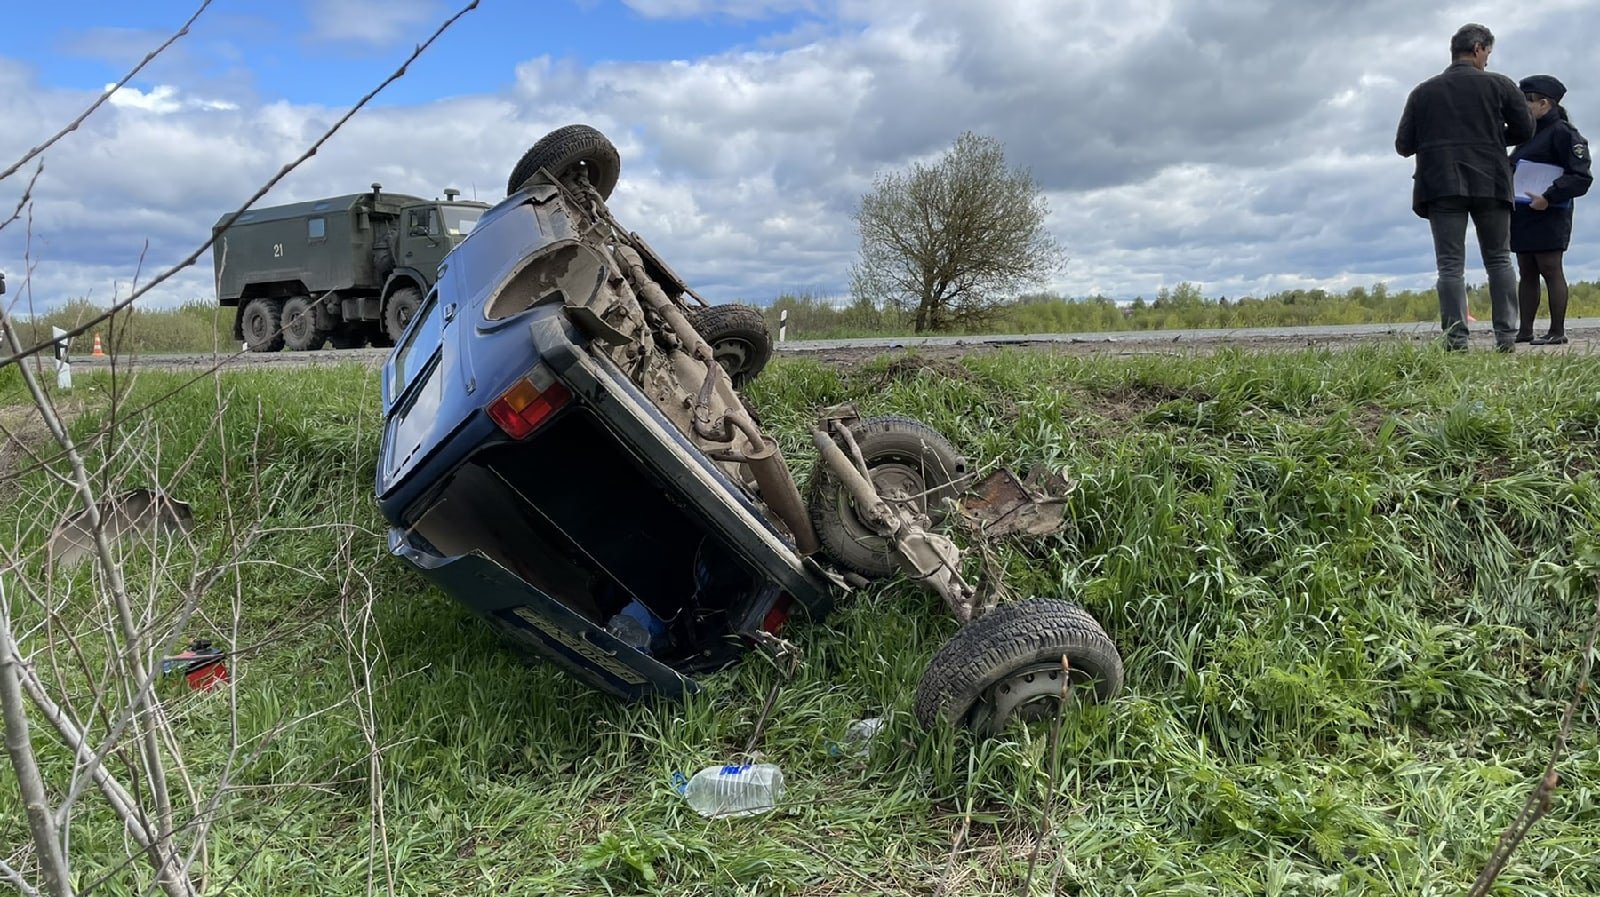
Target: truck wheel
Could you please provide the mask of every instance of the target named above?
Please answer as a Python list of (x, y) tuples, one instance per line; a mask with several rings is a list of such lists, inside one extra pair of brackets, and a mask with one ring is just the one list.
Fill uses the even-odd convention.
[(1063, 673), (1061, 657), (1067, 657), (1067, 681), (1077, 695), (1081, 686), (1091, 685), (1094, 699), (1105, 702), (1118, 694), (1124, 682), (1124, 667), (1116, 646), (1090, 614), (1072, 602), (1054, 598), (1026, 600), (1005, 604), (965, 627), (935, 654), (917, 685), (914, 708), (919, 722), (928, 728), (944, 725), (969, 727), (979, 737), (999, 736), (1012, 722), (1052, 718), (1059, 712)]
[(281, 320), (284, 346), (293, 351), (313, 351), (321, 348), (327, 338), (327, 334), (316, 327), (316, 314), (309, 297), (295, 296), (284, 300), (281, 311)]
[(414, 287), (402, 287), (391, 294), (385, 309), (384, 316), (386, 333), (391, 341), (398, 341), (407, 324), (420, 306), (423, 297), (420, 291)]
[(587, 125), (573, 124), (551, 131), (532, 146), (513, 169), (508, 180), (507, 195), (516, 193), (542, 168), (546, 168), (559, 178), (564, 177), (569, 169), (580, 163), (586, 165), (589, 182), (603, 198), (609, 198), (620, 176), (620, 157), (614, 146), (601, 132)]
[(282, 299), (257, 298), (248, 301), (240, 313), (241, 332), (248, 349), (253, 352), (276, 352), (283, 348), (284, 342), (281, 326)]
[(729, 374), (735, 388), (741, 388), (756, 377), (765, 367), (772, 355), (772, 344), (761, 312), (754, 307), (737, 304), (727, 304), (708, 307), (691, 312), (690, 323), (711, 347), (715, 358)]
[[(896, 505), (909, 505), (928, 515), (935, 525), (944, 519), (944, 501), (958, 495), (957, 481), (966, 473), (966, 462), (942, 434), (919, 421), (903, 417), (887, 416), (866, 419), (851, 428), (876, 489), (884, 500)], [(824, 554), (842, 566), (869, 578), (887, 578), (900, 569), (897, 557), (887, 542), (859, 518), (847, 487), (819, 460), (812, 473), (808, 508)]]

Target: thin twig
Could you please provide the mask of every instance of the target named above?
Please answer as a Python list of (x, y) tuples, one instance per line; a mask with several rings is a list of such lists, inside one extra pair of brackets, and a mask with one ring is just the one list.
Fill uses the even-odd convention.
[(0, 879), (8, 882), (14, 885), (23, 897), (40, 897), (39, 892), (28, 883), (19, 872), (3, 860), (0, 860)]
[(6, 220), (0, 223), (0, 230), (3, 230), (18, 219), (31, 200), (33, 190), (42, 172), (42, 162), (35, 170), (17, 203), (13, 212)]
[(191, 16), (180, 28), (158, 47), (146, 54), (144, 58), (120, 80), (107, 90), (75, 119), (43, 143), (30, 150), (18, 161), (0, 173), (0, 181), (7, 179), (23, 166), (80, 126), (118, 90), (125, 85), (146, 66), (180, 38), (188, 34), (188, 29), (210, 5), (213, 0), (204, 0)]
[[(317, 139), (305, 152), (282, 168), (264, 184), (240, 207), (226, 218), (198, 248), (182, 261), (162, 272), (142, 287), (132, 291), (128, 297), (115, 303), (107, 310), (68, 331), (66, 338), (72, 338), (87, 332), (116, 313), (131, 306), (144, 295), (180, 272), (194, 265), (201, 255), (213, 246), (219, 236), (283, 179), (309, 159), (351, 119), (386, 87), (406, 74), (407, 68), (449, 28), (464, 15), (478, 7), (480, 0), (473, 0), (448, 19), (425, 41), (417, 46), (402, 64), (386, 79), (370, 91)], [(0, 359), (0, 368), (34, 355), (50, 347), (53, 343), (43, 342)]]
[(793, 678), (799, 668), (801, 656), (798, 647), (792, 643), (762, 631), (758, 636), (761, 646), (769, 650), (774, 663), (778, 668), (780, 675), (769, 691), (743, 753), (747, 759), (753, 759), (755, 747), (759, 742), (783, 685)]
[(969, 792), (962, 819), (962, 824), (952, 842), (951, 850), (948, 855), (944, 871), (934, 891), (934, 897), (945, 897), (949, 892), (954, 875), (956, 860), (969, 832), (972, 818), (972, 798)]
[(1533, 826), (1552, 809), (1554, 793), (1561, 782), (1556, 767), (1566, 753), (1572, 723), (1578, 706), (1587, 696), (1591, 678), (1593, 655), (1600, 636), (1600, 587), (1597, 587), (1596, 607), (1583, 653), (1579, 680), (1573, 696), (1565, 707), (1554, 748), (1539, 782), (1530, 792), (1518, 817), (1502, 834), (1490, 859), (1468, 892), (1468, 897), (1485, 897), (1514, 853), (1530, 832)]
[(1027, 873), (1020, 893), (1025, 897), (1030, 893), (1037, 865), (1043, 844), (1051, 832), (1056, 794), (1059, 787), (1061, 731), (1071, 695), (1071, 669), (1069, 657), (1064, 653), (1061, 657), (1062, 683), (1058, 709), (1050, 734), (1050, 766), (1047, 791), (1039, 827), (1030, 857)]

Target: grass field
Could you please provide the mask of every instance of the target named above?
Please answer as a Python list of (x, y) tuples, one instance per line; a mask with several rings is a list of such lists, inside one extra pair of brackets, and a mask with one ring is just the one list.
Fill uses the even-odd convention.
[[(1589, 357), (1474, 354), (1380, 344), (1346, 351), (1116, 359), (1012, 352), (954, 363), (880, 362), (850, 371), (779, 359), (751, 391), (802, 479), (811, 466), (804, 429), (818, 407), (844, 400), (933, 422), (978, 463), (1059, 465), (1077, 477), (1066, 532), (1040, 543), (998, 549), (1013, 592), (1077, 597), (1105, 624), (1127, 659), (1128, 687), (1117, 701), (1067, 719), (1055, 809), (1033, 894), (1444, 895), (1465, 891), (1544, 766), (1562, 707), (1572, 694), (1600, 564), (1600, 371)], [(830, 620), (791, 633), (806, 652), (797, 680), (783, 691), (760, 748), (788, 777), (786, 806), (766, 816), (709, 822), (691, 813), (671, 787), (671, 775), (725, 760), (743, 747), (777, 670), (758, 658), (713, 677), (687, 705), (619, 705), (544, 667), (523, 667), (482, 624), (388, 555), (370, 495), (378, 423), (375, 373), (352, 368), (227, 374), (127, 420), (123, 436), (100, 447), (133, 482), (157, 474), (196, 508), (196, 550), (157, 565), (141, 553), (126, 564), (136, 589), (156, 602), (224, 552), (230, 530), (258, 520), (268, 529), (244, 564), (209, 592), (189, 631), (249, 647), (235, 663), (239, 738), (252, 747), (236, 766), (213, 848), (212, 888), (248, 895), (353, 895), (388, 886), (403, 894), (1020, 894), (1050, 780), (1045, 727), (987, 744), (918, 730), (908, 712), (920, 668), (956, 626), (933, 599), (901, 580), (852, 596)], [(1592, 701), (1580, 712), (1556, 805), (1513, 861), (1496, 894), (1573, 896), (1600, 893), (1600, 740)], [(202, 793), (218, 780), (232, 735), (227, 697), (165, 685), (190, 773)], [(72, 853), (81, 881), (131, 895), (143, 875), (115, 867), (128, 848), (106, 814), (92, 811), (74, 827)], [(34, 547), (69, 501), (66, 491), (37, 470), (7, 484), (0, 537)], [(864, 759), (833, 757), (826, 747), (854, 718), (885, 714), (891, 725)], [(107, 380), (87, 376), (67, 401), (80, 437), (102, 424)], [(10, 776), (0, 783), (5, 852), (26, 839)], [(133, 409), (179, 384), (177, 375), (141, 374), (127, 399)], [(0, 408), (23, 402), (14, 372), (0, 372)], [(54, 586), (70, 605), (89, 583), (84, 572)], [(346, 700), (371, 676), (371, 702)], [(288, 725), (269, 745), (250, 741)]]

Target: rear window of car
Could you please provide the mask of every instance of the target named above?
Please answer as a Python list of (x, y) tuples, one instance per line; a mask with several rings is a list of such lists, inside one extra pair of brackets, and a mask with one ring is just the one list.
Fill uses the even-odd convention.
[(475, 307), (480, 303), (485, 292), (497, 284), (512, 267), (545, 241), (534, 207), (525, 203), (485, 221), (480, 221), (469, 239), (455, 249), (451, 263), (457, 274), (460, 300)]
[(438, 345), (443, 325), (442, 314), (439, 307), (437, 289), (433, 289), (415, 314), (419, 319), (408, 330), (395, 354), (396, 383), (391, 395), (398, 396), (402, 394), (431, 357)]

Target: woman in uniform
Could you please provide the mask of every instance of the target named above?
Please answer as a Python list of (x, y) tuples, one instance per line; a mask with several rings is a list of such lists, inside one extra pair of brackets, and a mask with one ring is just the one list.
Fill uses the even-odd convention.
[[(1573, 214), (1573, 199), (1586, 193), (1592, 182), (1588, 144), (1573, 126), (1560, 102), (1566, 91), (1564, 85), (1551, 75), (1534, 75), (1518, 83), (1536, 121), (1535, 135), (1510, 153), (1518, 190), (1511, 223), (1510, 241), (1519, 269), (1520, 326), (1515, 341), (1541, 345), (1562, 345), (1569, 342), (1564, 330), (1569, 293), (1563, 270), (1563, 255), (1569, 246)], [(1549, 296), (1550, 326), (1545, 335), (1535, 338), (1533, 328), (1540, 302), (1540, 277)]]

